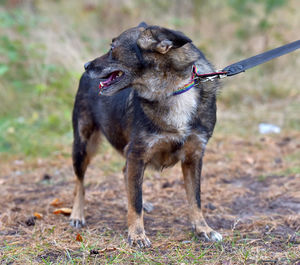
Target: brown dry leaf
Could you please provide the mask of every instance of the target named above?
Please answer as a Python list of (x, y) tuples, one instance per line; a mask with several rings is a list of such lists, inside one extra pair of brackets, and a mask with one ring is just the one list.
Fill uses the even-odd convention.
[(57, 207), (62, 205), (63, 203), (57, 198), (56, 198), (49, 204), (52, 206)]
[(55, 214), (59, 214), (70, 215), (72, 211), (72, 209), (68, 208), (60, 208), (52, 212)]
[(38, 219), (42, 219), (43, 217), (43, 215), (39, 213), (36, 212), (33, 214), (35, 218), (36, 217)]
[(80, 242), (84, 241), (83, 240), (82, 236), (78, 233), (76, 237), (76, 241)]

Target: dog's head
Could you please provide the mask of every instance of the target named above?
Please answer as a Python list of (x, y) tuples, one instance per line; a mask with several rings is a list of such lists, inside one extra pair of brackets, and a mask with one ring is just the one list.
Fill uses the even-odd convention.
[(112, 40), (111, 47), (108, 53), (92, 61), (85, 64), (85, 68), (90, 77), (100, 79), (100, 86), (102, 95), (112, 95), (124, 88), (131, 85), (143, 94), (169, 94), (177, 89), (180, 84), (185, 80), (190, 77), (192, 69), (191, 66), (199, 57), (199, 52), (191, 43), (192, 41), (181, 32), (168, 29), (156, 26), (148, 26), (142, 22), (139, 26), (127, 30), (117, 37)]

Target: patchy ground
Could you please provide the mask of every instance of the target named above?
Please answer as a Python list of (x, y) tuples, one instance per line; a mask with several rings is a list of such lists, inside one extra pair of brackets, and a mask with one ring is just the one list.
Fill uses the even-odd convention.
[[(153, 204), (153, 211), (144, 215), (146, 231), (153, 244), (153, 248), (142, 251), (129, 248), (126, 243), (126, 199), (121, 170), (124, 160), (113, 151), (106, 143), (88, 170), (86, 180), (86, 215), (87, 227), (78, 231), (68, 226), (68, 216), (52, 214), (56, 207), (50, 204), (56, 198), (62, 203), (59, 207), (72, 207), (74, 180), (70, 158), (58, 157), (54, 160), (37, 160), (29, 163), (18, 160), (10, 161), (3, 164), (0, 174), (0, 264), (31, 264), (110, 263), (124, 264), (135, 263), (160, 264), (289, 264), (300, 264), (300, 133), (291, 135), (257, 136), (247, 140), (236, 137), (215, 137), (209, 144), (205, 157), (202, 186), (202, 199), (206, 218), (211, 226), (222, 233), (225, 239), (221, 244), (205, 243), (198, 240), (190, 230), (187, 214), (187, 204), (179, 165), (163, 172), (146, 172), (144, 184), (144, 200)], [(42, 219), (32, 218), (35, 212), (42, 214)]]

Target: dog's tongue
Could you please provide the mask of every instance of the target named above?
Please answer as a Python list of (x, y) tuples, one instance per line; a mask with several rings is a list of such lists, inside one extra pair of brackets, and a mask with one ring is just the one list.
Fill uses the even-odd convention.
[(107, 80), (100, 82), (99, 87), (100, 91), (103, 87), (105, 87), (109, 86), (112, 80), (117, 76), (117, 72), (113, 72), (109, 77)]

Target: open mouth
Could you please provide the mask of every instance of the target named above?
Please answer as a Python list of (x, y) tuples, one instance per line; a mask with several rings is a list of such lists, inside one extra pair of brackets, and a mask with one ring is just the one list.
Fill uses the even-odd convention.
[(99, 85), (100, 93), (102, 89), (111, 85), (115, 83), (121, 79), (124, 75), (124, 73), (123, 72), (118, 70), (119, 71), (115, 71), (109, 74), (105, 77), (104, 78), (103, 77), (104, 81), (101, 81)]

